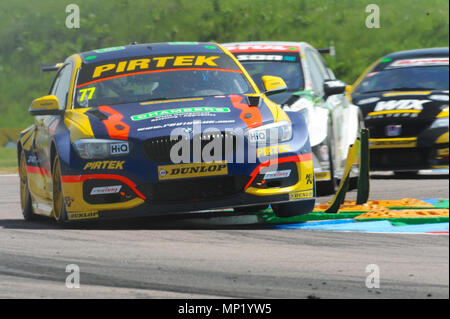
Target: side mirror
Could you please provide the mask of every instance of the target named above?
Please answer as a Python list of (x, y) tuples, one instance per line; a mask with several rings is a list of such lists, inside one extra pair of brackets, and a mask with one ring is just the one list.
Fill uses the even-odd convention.
[(347, 85), (345, 89), (345, 92), (349, 94), (351, 94), (353, 90), (353, 86), (351, 85)]
[(287, 90), (287, 86), (283, 79), (279, 77), (275, 76), (269, 76), (265, 75), (267, 76), (262, 76), (261, 80), (262, 79), (265, 90), (264, 94), (268, 96), (271, 95), (282, 92), (286, 90)]
[(326, 80), (323, 85), (323, 90), (326, 98), (330, 96), (344, 93), (347, 85), (343, 82), (339, 80)]
[(61, 108), (60, 107), (58, 99), (55, 95), (48, 95), (34, 100), (31, 105), (29, 111), (30, 114), (34, 116), (37, 115), (58, 115), (63, 113), (64, 111), (59, 109)]

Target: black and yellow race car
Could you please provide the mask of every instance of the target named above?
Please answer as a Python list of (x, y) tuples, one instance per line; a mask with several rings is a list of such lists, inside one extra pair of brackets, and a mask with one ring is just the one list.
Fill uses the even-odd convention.
[(392, 53), (381, 58), (366, 70), (349, 90), (351, 94), (352, 102), (360, 107), (364, 115), (365, 125), (370, 131), (370, 162), (371, 170), (391, 170), (398, 174), (409, 173), (416, 173), (419, 169), (444, 168), (449, 168), (449, 48), (431, 48)]
[(315, 185), (311, 150), (305, 118), (302, 114), (286, 112), (265, 96), (287, 88), (282, 79), (271, 76), (264, 78), (265, 92), (261, 92), (241, 65), (230, 53), (216, 43), (174, 43), (137, 44), (96, 50), (70, 56), (64, 63), (46, 66), (46, 70), (55, 69), (57, 73), (48, 94), (33, 101), (29, 110), (36, 122), (20, 134), (17, 146), (21, 187), (21, 203), (24, 217), (28, 220), (36, 214), (54, 217), (59, 222), (88, 219), (132, 217), (233, 207), (241, 211), (257, 210), (270, 204), (278, 216), (292, 216), (312, 211), (315, 201)]

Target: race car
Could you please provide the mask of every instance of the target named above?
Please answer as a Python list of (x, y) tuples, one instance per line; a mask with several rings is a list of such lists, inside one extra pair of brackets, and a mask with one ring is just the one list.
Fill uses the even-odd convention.
[(370, 131), (370, 164), (371, 170), (376, 171), (384, 170), (391, 171), (398, 175), (407, 175), (416, 174), (420, 169), (441, 168), (449, 168), (449, 52), (448, 48), (440, 48), (420, 49), (393, 53), (382, 57), (366, 70), (349, 90), (353, 102), (360, 107), (363, 113), (366, 126)]
[(102, 49), (72, 55), (63, 63), (43, 66), (46, 71), (58, 70), (48, 94), (33, 101), (28, 112), (35, 117), (35, 123), (20, 133), (17, 145), (19, 167), (21, 206), (25, 221), (38, 215), (51, 216), (59, 222), (98, 219), (135, 217), (210, 210), (233, 207), (238, 211), (254, 211), (271, 205), (277, 216), (286, 217), (312, 212), (315, 201), (315, 186), (312, 155), (305, 118), (300, 114), (285, 111), (265, 96), (287, 89), (282, 79), (269, 76), (264, 78), (265, 88), (262, 94), (242, 66), (231, 54), (215, 43), (172, 42), (164, 43), (136, 44)]
[[(222, 44), (223, 46), (236, 56), (261, 90), (263, 87), (262, 76), (267, 74), (283, 78), (287, 85), (288, 90), (269, 96), (271, 100), (282, 105), (287, 110), (305, 113), (307, 120), (313, 154), (315, 177), (317, 182), (318, 192), (322, 195), (333, 194), (337, 189), (338, 182), (343, 175), (349, 147), (354, 143), (360, 131), (364, 126), (361, 112), (358, 107), (350, 103), (344, 95), (346, 84), (336, 79), (333, 73), (327, 66), (319, 51), (307, 43), (303, 42), (242, 42)], [(358, 165), (353, 165), (350, 177), (350, 188), (355, 188), (357, 184), (357, 178), (359, 170)], [(325, 50), (319, 50), (325, 53), (330, 53)]]

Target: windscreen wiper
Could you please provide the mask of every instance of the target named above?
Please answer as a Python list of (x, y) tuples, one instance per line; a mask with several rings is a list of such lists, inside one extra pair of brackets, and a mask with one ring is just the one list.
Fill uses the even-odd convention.
[(160, 101), (167, 100), (170, 98), (164, 97), (158, 97), (160, 98), (145, 99), (137, 101), (136, 102), (136, 103), (140, 103), (154, 101)]

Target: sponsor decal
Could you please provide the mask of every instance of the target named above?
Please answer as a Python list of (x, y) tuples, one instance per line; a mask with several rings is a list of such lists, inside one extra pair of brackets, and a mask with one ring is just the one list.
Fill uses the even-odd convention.
[(379, 101), (374, 109), (374, 112), (389, 110), (422, 110), (423, 108), (423, 104), (430, 102), (429, 100), (404, 99), (406, 100), (397, 100), (383, 101)]
[(296, 61), (296, 57), (294, 56), (284, 56), (283, 59), (285, 61), (294, 62)]
[[(257, 149), (257, 157), (275, 155), (285, 153), (291, 151), (290, 146), (288, 145), (274, 145), (276, 146), (271, 146), (260, 148)], [(256, 134), (249, 135), (249, 137), (250, 141), (254, 141), (257, 142), (260, 138), (264, 141), (266, 140), (265, 135), (266, 134), (262, 132), (257, 132), (258, 134), (254, 133)], [(265, 136), (264, 137), (260, 137), (261, 133)]]
[(113, 144), (110, 144), (110, 153), (111, 155), (115, 155), (128, 154), (129, 152), (129, 143), (127, 142), (123, 143)]
[(369, 148), (371, 149), (388, 148), (412, 148), (417, 146), (417, 138), (413, 137), (415, 138), (402, 138), (380, 139), (369, 139)]
[(423, 104), (430, 102), (430, 100), (424, 100), (406, 99), (404, 100), (400, 100), (380, 101), (377, 103), (373, 111), (367, 114), (366, 119), (376, 117), (376, 118), (389, 117), (417, 117), (419, 113), (423, 110)]
[(112, 194), (119, 193), (122, 187), (122, 185), (114, 185), (116, 186), (112, 186), (96, 187), (92, 188), (90, 195)]
[(329, 159), (329, 150), (327, 145), (322, 145), (320, 148), (320, 155), (322, 160), (324, 161), (328, 161)]
[(70, 220), (74, 220), (89, 219), (98, 218), (99, 216), (97, 211), (92, 211), (90, 212), (67, 212), (69, 221)]
[[(242, 70), (238, 66), (230, 57), (222, 53), (206, 53), (201, 55), (192, 54), (192, 55), (174, 55), (156, 56), (146, 55), (139, 57), (120, 57), (106, 62), (90, 63), (85, 66), (79, 76), (76, 87), (78, 88), (106, 80), (136, 75), (165, 72), (178, 71), (196, 71), (194, 70), (229, 72), (238, 73), (242, 74)], [(85, 96), (89, 97), (89, 91), (85, 91)]]
[(210, 112), (215, 113), (223, 113), (230, 112), (230, 108), (224, 107), (187, 107), (183, 108), (171, 109), (155, 111), (141, 114), (132, 116), (131, 118), (133, 121), (137, 121), (161, 116), (188, 113)]
[(273, 179), (286, 178), (290, 176), (291, 170), (283, 170), (279, 171), (267, 172), (264, 177), (265, 180), (269, 179)]
[(369, 98), (363, 99), (357, 102), (358, 105), (363, 105), (373, 103), (378, 101), (381, 99), (378, 97), (373, 97)]
[(330, 180), (331, 178), (331, 176), (330, 172), (317, 172), (313, 175), (315, 175), (316, 180)]
[(167, 175), (167, 170), (163, 169), (162, 168), (159, 172), (159, 176), (163, 177)]
[(75, 200), (75, 199), (69, 196), (65, 196), (67, 197), (64, 197), (64, 201), (66, 206), (70, 208), (72, 204)]
[(391, 137), (395, 136), (399, 136), (401, 134), (402, 126), (403, 125), (389, 125), (387, 126), (386, 127), (386, 135)]
[(255, 52), (262, 51), (285, 51), (292, 52), (299, 51), (299, 48), (297, 47), (288, 46), (284, 45), (274, 45), (254, 44), (252, 45), (231, 45), (225, 46), (230, 52), (243, 51)]
[(106, 64), (95, 67), (92, 77), (93, 79), (101, 77), (105, 72), (116, 71), (113, 73), (131, 72), (143, 70), (172, 67), (194, 66), (199, 67), (209, 66), (210, 67), (217, 67), (218, 65), (215, 60), (219, 59), (220, 56), (193, 56), (164, 56), (148, 58), (143, 58)]
[(300, 199), (309, 198), (313, 197), (313, 190), (309, 190), (307, 191), (301, 191), (289, 193), (289, 200), (293, 200)]
[(207, 176), (228, 175), (228, 167), (226, 161), (221, 161), (223, 162), (219, 162), (205, 163), (206, 162), (198, 163), (180, 164), (172, 165), (158, 166), (158, 173), (159, 180), (180, 179), (184, 178), (203, 177)]
[(372, 112), (368, 114), (365, 118), (365, 120), (369, 120), (385, 118), (403, 118), (407, 117), (412, 118), (418, 117), (418, 116), (421, 111), (415, 110), (401, 110), (403, 111), (397, 110), (392, 110), (390, 111)]
[(261, 141), (265, 141), (267, 140), (266, 133), (263, 131), (253, 131), (255, 132), (251, 132), (248, 134), (248, 138), (251, 143), (256, 143)]
[(27, 159), (27, 164), (30, 165), (39, 165), (40, 163), (37, 157), (38, 156), (32, 155), (30, 155)]
[(282, 61), (283, 59), (283, 55), (278, 55), (258, 54), (240, 54), (235, 57), (240, 61)]
[(99, 161), (89, 162), (84, 166), (83, 170), (123, 170), (123, 166), (125, 162), (126, 161), (112, 161), (106, 160), (108, 161)]
[[(154, 125), (146, 127), (138, 128), (137, 130), (138, 132), (145, 131), (161, 129), (169, 127), (169, 128), (173, 127), (173, 128), (181, 126), (193, 125), (194, 121), (188, 121), (184, 122), (172, 123), (168, 123), (161, 125)], [(231, 124), (235, 123), (235, 120), (205, 120), (201, 121), (195, 122), (197, 124), (203, 125), (224, 124)], [(190, 134), (189, 132), (189, 128), (185, 128), (187, 129), (183, 130), (185, 133)]]
[(429, 99), (437, 101), (442, 101), (447, 102), (449, 101), (449, 97), (448, 95), (434, 94), (429, 96)]
[(410, 67), (423, 66), (444, 65), (449, 65), (449, 60), (448, 56), (443, 58), (426, 58), (410, 59), (398, 60), (389, 65), (389, 68)]

